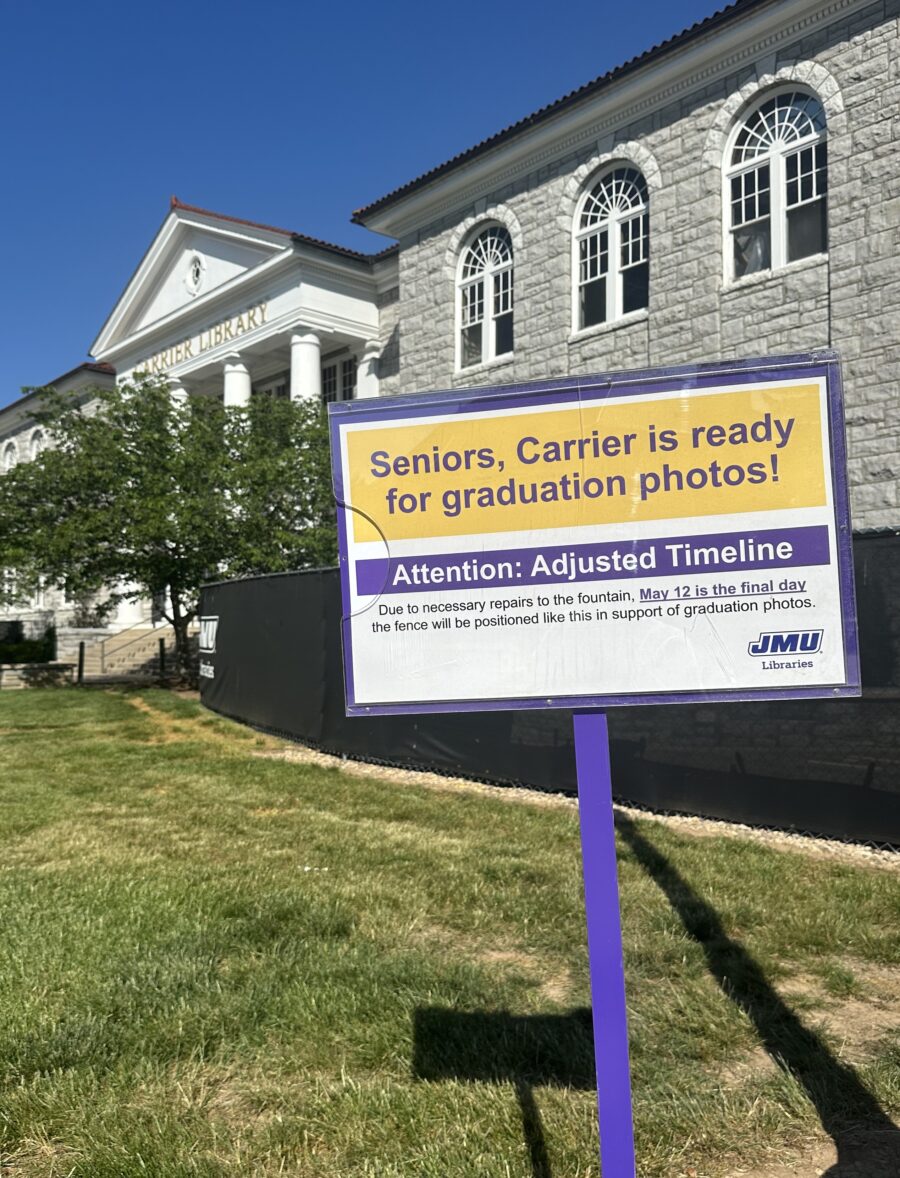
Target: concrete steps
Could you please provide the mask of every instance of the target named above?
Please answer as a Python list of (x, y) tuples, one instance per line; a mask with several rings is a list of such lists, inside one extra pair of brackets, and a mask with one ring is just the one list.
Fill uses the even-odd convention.
[(134, 676), (145, 677), (160, 674), (160, 640), (164, 642), (167, 669), (174, 667), (175, 638), (173, 628), (167, 625), (153, 628), (130, 628), (87, 646), (85, 650), (84, 673), (85, 680)]

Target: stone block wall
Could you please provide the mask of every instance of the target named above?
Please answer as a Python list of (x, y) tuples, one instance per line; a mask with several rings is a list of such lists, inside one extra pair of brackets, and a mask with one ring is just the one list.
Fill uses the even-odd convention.
[(99, 628), (86, 628), (60, 627), (57, 631), (57, 659), (64, 662), (72, 662), (77, 663), (80, 643), (84, 641), (87, 650), (110, 636), (110, 631), (107, 627)]
[[(757, 60), (654, 111), (614, 127), (604, 126), (565, 155), (510, 180), (400, 241), (398, 321), (389, 360), (383, 354), (383, 392), (401, 392), (515, 382), (561, 375), (789, 353), (836, 347), (843, 358), (854, 526), (869, 527), (897, 524), (900, 505), (900, 172), (900, 0), (887, 0), (850, 12), (778, 49), (762, 48)], [(722, 154), (729, 131), (747, 103), (774, 84), (808, 85), (821, 97), (828, 117), (829, 189), (829, 252), (776, 270), (729, 282), (724, 277)], [(572, 224), (578, 197), (598, 169), (614, 160), (628, 160), (642, 169), (650, 192), (651, 275), (649, 311), (572, 335)], [(509, 359), (455, 371), (455, 270), (460, 251), (479, 222), (498, 219), (510, 229), (515, 249), (515, 352)]]
[(74, 676), (74, 668), (71, 664), (57, 663), (39, 663), (0, 665), (0, 690), (18, 690), (31, 687), (62, 686), (72, 684)]

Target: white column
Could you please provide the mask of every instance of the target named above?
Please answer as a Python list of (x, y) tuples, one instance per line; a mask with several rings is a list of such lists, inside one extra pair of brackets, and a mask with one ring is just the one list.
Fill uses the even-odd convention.
[(380, 343), (375, 340), (369, 340), (365, 344), (362, 356), (357, 369), (357, 384), (356, 395), (357, 399), (377, 397), (379, 393), (379, 381), (377, 368), (380, 351)]
[(249, 404), (251, 393), (251, 380), (249, 372), (238, 353), (231, 353), (225, 358), (224, 367), (224, 403), (226, 407), (243, 407)]
[(320, 339), (316, 333), (303, 329), (299, 329), (291, 335), (291, 373), (290, 398), (294, 401), (306, 399), (321, 401), (321, 350)]
[(178, 407), (184, 405), (188, 400), (189, 395), (187, 391), (179, 380), (175, 378), (170, 378), (169, 383), (169, 392), (170, 398), (174, 406)]

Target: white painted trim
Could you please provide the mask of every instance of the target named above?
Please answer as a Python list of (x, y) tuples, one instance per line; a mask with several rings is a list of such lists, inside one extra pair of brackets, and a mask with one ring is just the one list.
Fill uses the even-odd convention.
[[(705, 165), (717, 159), (721, 184), (721, 203), (722, 277), (723, 289), (731, 288), (754, 275), (735, 277), (732, 244), (730, 190), (730, 179), (746, 168), (730, 168), (727, 163), (739, 132), (752, 113), (771, 98), (784, 93), (799, 92), (808, 94), (821, 101), (826, 117), (826, 131), (808, 143), (831, 142), (831, 115), (823, 97), (806, 79), (813, 76), (826, 85), (832, 110), (840, 128), (844, 107), (840, 91), (830, 74), (813, 61), (782, 67), (775, 75), (763, 73), (729, 98), (720, 111), (715, 126), (709, 133), (703, 157)], [(776, 151), (769, 154), (770, 174), (770, 265), (764, 273), (777, 273), (788, 267), (786, 234), (787, 216), (785, 197), (785, 152)]]
[[(645, 210), (652, 214), (651, 192), (661, 187), (661, 175), (655, 158), (650, 151), (635, 142), (621, 146), (630, 150), (630, 157), (614, 150), (595, 158), (599, 161), (593, 169), (583, 165), (569, 178), (560, 206), (572, 210), (566, 226), (570, 241), (570, 329), (573, 337), (591, 329), (580, 326), (579, 243), (582, 235), (579, 231), (577, 222), (593, 187), (605, 175), (622, 166), (636, 168), (643, 175), (649, 193)], [(590, 326), (597, 327), (620, 321), (627, 316), (621, 311), (620, 270), (621, 222), (636, 214), (631, 213), (628, 217), (613, 217), (607, 223), (610, 229), (609, 243), (610, 263), (607, 279), (607, 318), (604, 324)], [(639, 158), (645, 163), (653, 179), (653, 184), (638, 162)], [(652, 223), (648, 231), (648, 244), (652, 244)], [(562, 223), (562, 214), (557, 220)]]
[(256, 266), (237, 275), (203, 295), (199, 295), (190, 304), (176, 309), (145, 327), (101, 351), (95, 349), (94, 354), (97, 358), (107, 362), (113, 362), (113, 358), (144, 343), (148, 343), (158, 336), (162, 342), (174, 324), (181, 323), (187, 333), (196, 321), (204, 318), (213, 311), (218, 303), (224, 303), (238, 295), (245, 301), (273, 273), (295, 259), (292, 251), (287, 250)]
[(485, 349), (485, 338), (489, 338), (487, 359), (483, 359), (480, 366), (511, 358), (515, 352), (516, 295), (515, 280), (515, 271), (520, 262), (524, 238), (519, 220), (508, 206), (501, 204), (494, 204), (488, 207), (485, 201), (483, 208), (476, 215), (464, 219), (453, 231), (445, 256), (445, 274), (449, 272), (452, 283), (454, 310), (454, 372), (458, 374), (471, 371), (479, 365), (461, 366), (461, 339), (461, 271), (465, 252), (481, 232), (493, 225), (499, 225), (510, 233), (513, 255), (511, 268), (513, 288), (513, 352), (498, 357), (492, 356), (493, 346), (491, 329), (492, 323), (488, 308), (493, 296), (493, 285), (489, 291), (485, 288), (485, 306), (482, 349), (483, 357)]
[[(271, 251), (290, 251), (290, 239), (267, 231), (261, 231), (255, 235), (246, 230), (240, 231), (233, 223), (201, 218), (193, 214), (186, 214), (176, 206), (172, 209), (119, 298), (91, 347), (91, 354), (97, 356), (108, 351), (115, 341), (118, 329), (139, 302), (150, 291), (167, 254), (191, 228), (200, 229), (214, 237), (250, 244)], [(198, 303), (204, 296), (198, 295)]]

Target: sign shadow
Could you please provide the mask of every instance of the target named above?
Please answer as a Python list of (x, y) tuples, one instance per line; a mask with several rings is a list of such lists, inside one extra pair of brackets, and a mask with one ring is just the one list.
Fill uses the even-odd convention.
[(823, 1127), (835, 1143), (839, 1160), (821, 1178), (896, 1178), (900, 1171), (900, 1131), (851, 1066), (837, 1058), (819, 1035), (804, 1024), (768, 980), (760, 965), (740, 942), (729, 936), (717, 911), (697, 893), (650, 840), (640, 833), (632, 820), (618, 811), (615, 824), (625, 844), (630, 847), (642, 869), (659, 885), (690, 937), (702, 948), (709, 972), (727, 998), (750, 1018), (763, 1046), (775, 1064), (797, 1080), (814, 1106)]
[(529, 1155), (532, 1178), (553, 1178), (543, 1126), (534, 1095), (535, 1086), (555, 1085), (593, 1091), (596, 1085), (591, 1010), (577, 1009), (563, 1015), (516, 1016), (504, 1011), (464, 1011), (442, 1008), (418, 1008), (414, 1014), (413, 1075), (427, 1081), (455, 1080), (512, 1084), (519, 1105), (524, 1138)]

